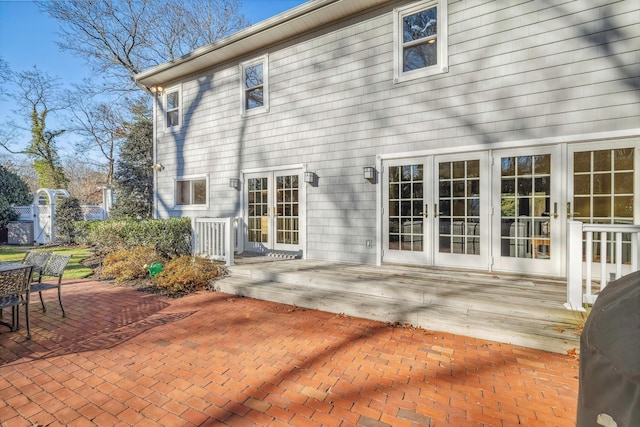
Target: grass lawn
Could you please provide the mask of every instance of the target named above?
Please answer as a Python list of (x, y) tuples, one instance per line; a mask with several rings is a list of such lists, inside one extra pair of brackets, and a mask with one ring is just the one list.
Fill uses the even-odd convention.
[[(57, 253), (66, 254), (71, 254), (72, 256), (67, 266), (64, 271), (63, 278), (68, 279), (76, 279), (88, 277), (94, 272), (80, 263), (81, 261), (91, 256), (89, 249), (82, 247), (65, 247), (43, 248), (38, 247), (34, 250), (44, 250)], [(30, 246), (10, 246), (0, 245), (0, 261), (18, 261), (22, 260), (26, 252), (34, 248)]]

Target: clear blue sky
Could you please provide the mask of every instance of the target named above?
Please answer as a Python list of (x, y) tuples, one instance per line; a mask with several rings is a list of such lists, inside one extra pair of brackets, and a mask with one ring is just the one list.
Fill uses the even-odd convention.
[[(69, 53), (60, 51), (57, 45), (57, 22), (40, 13), (37, 6), (33, 1), (23, 0), (0, 0), (0, 55), (14, 72), (28, 69), (36, 65), (42, 70), (53, 76), (59, 77), (63, 86), (68, 87), (71, 83), (78, 82), (90, 75), (89, 67), (80, 60)], [(253, 24), (269, 18), (303, 3), (307, 0), (239, 0), (243, 7), (242, 12)], [(10, 101), (2, 100), (0, 106), (0, 123), (4, 122), (12, 108)]]

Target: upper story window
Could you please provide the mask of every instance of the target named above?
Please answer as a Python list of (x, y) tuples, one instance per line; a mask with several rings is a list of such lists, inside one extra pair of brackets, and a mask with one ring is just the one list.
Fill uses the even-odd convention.
[(203, 177), (197, 177), (199, 178), (185, 179), (180, 179), (176, 180), (175, 199), (177, 206), (194, 205), (207, 205), (207, 180)]
[(431, 0), (418, 2), (405, 7), (394, 10), (394, 78), (396, 82), (423, 77), (448, 71), (447, 44), (447, 0)]
[(165, 98), (165, 124), (167, 129), (176, 128), (181, 125), (181, 92), (179, 88), (171, 88), (166, 91)]
[(241, 64), (242, 110), (242, 114), (250, 114), (268, 111), (268, 71), (267, 56)]

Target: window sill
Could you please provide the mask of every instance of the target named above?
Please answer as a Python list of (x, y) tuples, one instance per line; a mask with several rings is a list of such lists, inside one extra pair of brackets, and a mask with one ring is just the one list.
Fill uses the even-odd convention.
[(433, 66), (426, 69), (416, 70), (404, 73), (394, 76), (394, 84), (399, 83), (435, 76), (442, 74), (448, 73), (449, 70), (447, 66), (440, 67), (436, 66)]
[(207, 205), (175, 205), (172, 209), (176, 211), (193, 210), (206, 210), (210, 207)]

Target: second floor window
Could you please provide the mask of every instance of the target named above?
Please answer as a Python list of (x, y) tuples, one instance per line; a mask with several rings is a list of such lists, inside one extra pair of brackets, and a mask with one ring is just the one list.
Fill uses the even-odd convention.
[(186, 179), (176, 180), (176, 205), (207, 205), (207, 186), (205, 178), (198, 178), (196, 179)]
[(266, 57), (245, 63), (241, 65), (242, 91), (242, 114), (267, 111), (268, 109), (267, 64)]
[(181, 126), (180, 125), (180, 91), (177, 89), (167, 90), (166, 97), (165, 109), (166, 113), (166, 127), (167, 129)]
[(395, 51), (394, 68), (395, 80), (399, 81), (426, 76), (447, 71), (447, 21), (446, 0), (438, 1), (422, 1), (394, 11), (394, 47)]

